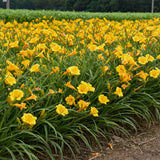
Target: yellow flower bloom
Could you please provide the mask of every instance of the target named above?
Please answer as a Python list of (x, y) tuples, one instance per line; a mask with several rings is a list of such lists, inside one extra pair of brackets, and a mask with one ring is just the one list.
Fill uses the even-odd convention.
[(145, 56), (147, 59), (147, 60), (153, 62), (154, 61), (154, 57), (148, 54)]
[(39, 53), (36, 57), (43, 58), (45, 58), (44, 53), (43, 55), (43, 51)]
[(57, 94), (57, 92), (52, 90), (53, 89), (49, 89), (49, 93), (46, 95)]
[(34, 100), (36, 101), (37, 100), (37, 96), (33, 94), (31, 96), (25, 99), (25, 101)]
[(21, 109), (22, 110), (23, 109), (27, 109), (26, 104), (27, 103), (16, 104), (18, 103), (15, 104), (13, 105)]
[(124, 66), (125, 65), (118, 65), (116, 68), (117, 73), (118, 71), (119, 76), (124, 75), (122, 74), (126, 73), (126, 70)]
[(111, 101), (106, 97), (108, 96), (104, 96), (102, 93), (101, 95), (99, 95), (98, 99), (101, 104), (107, 104), (107, 102)]
[(68, 67), (67, 72), (68, 72), (72, 75), (80, 75), (80, 71), (77, 66), (70, 66), (72, 67)]
[(155, 68), (159, 73), (160, 75), (160, 69), (156, 67)]
[(102, 60), (106, 60), (105, 59), (102, 54), (99, 54), (98, 57), (98, 59)]
[(59, 52), (61, 50), (61, 46), (56, 43), (51, 43), (50, 46), (51, 50), (55, 52)]
[(88, 88), (87, 84), (83, 83), (84, 84), (80, 84), (77, 88), (79, 93), (82, 94), (87, 94), (88, 90)]
[(138, 58), (138, 62), (141, 64), (145, 64), (149, 62), (148, 61), (146, 57), (143, 56)]
[(31, 125), (29, 126), (34, 126), (36, 123), (37, 117), (34, 116), (30, 113), (24, 113), (22, 117), (21, 118), (24, 124)]
[(135, 36), (131, 39), (134, 39), (132, 40), (136, 42), (140, 41), (140, 37), (139, 36)]
[(104, 42), (103, 44), (97, 47), (96, 49), (100, 51), (104, 52), (104, 48), (105, 44)]
[(14, 71), (12, 70), (18, 71), (19, 69), (15, 64), (7, 60), (6, 63), (8, 64), (7, 69), (9, 71)]
[(160, 54), (155, 58), (160, 59)]
[(60, 104), (55, 107), (57, 108), (56, 111), (57, 113), (62, 115), (63, 116), (67, 115), (68, 113), (68, 111), (66, 107), (61, 104)]
[(120, 76), (120, 77), (123, 82), (127, 82), (131, 80), (131, 77), (129, 73), (125, 73)]
[(107, 66), (103, 66), (102, 69), (103, 74), (105, 74), (108, 69), (109, 71), (109, 67)]
[(127, 84), (123, 84), (120, 86), (124, 89), (125, 89), (131, 84), (129, 83)]
[(125, 47), (129, 47), (128, 48), (132, 47), (132, 44), (129, 42), (127, 42)]
[(16, 89), (14, 90), (11, 92), (10, 91), (7, 101), (8, 99), (8, 103), (13, 103), (11, 102), (18, 100), (16, 101), (20, 101), (23, 96), (24, 96), (24, 92), (22, 90)]
[(30, 70), (30, 72), (39, 72), (40, 70), (39, 69), (40, 65), (38, 64), (36, 64), (32, 66)]
[(28, 42), (30, 43), (32, 43), (36, 44), (39, 40), (39, 38), (35, 37), (33, 38)]
[(160, 74), (159, 70), (155, 69), (157, 70), (154, 69), (149, 72), (150, 76), (150, 77), (157, 78), (158, 78), (159, 74)]
[(90, 51), (94, 51), (97, 50), (97, 46), (93, 44), (88, 44), (88, 46), (87, 46)]
[(51, 74), (58, 72), (59, 72), (60, 68), (59, 70), (59, 67), (56, 66), (54, 69), (52, 66), (52, 70)]
[(65, 98), (66, 103), (69, 105), (74, 105), (75, 103), (75, 98), (71, 95), (69, 95), (69, 96)]
[(44, 43), (40, 43), (35, 47), (39, 50), (43, 50), (44, 51), (47, 47)]
[[(89, 83), (87, 83), (88, 89), (88, 91), (93, 92), (95, 91), (95, 88)], [(83, 80), (81, 83), (83, 84)], [(85, 81), (85, 83), (86, 83), (86, 82)]]
[(117, 87), (115, 92), (113, 93), (115, 94), (119, 96), (119, 97), (123, 97), (123, 93), (121, 88)]
[(147, 80), (146, 79), (148, 75), (148, 73), (143, 72), (145, 71), (141, 71), (135, 75), (138, 76), (142, 78), (143, 80)]
[(96, 117), (98, 117), (98, 111), (95, 107), (91, 107), (91, 110), (89, 114), (91, 114)]
[(130, 54), (132, 53), (128, 52), (127, 54), (123, 54), (121, 57), (122, 64), (125, 65), (129, 63), (131, 65), (136, 65), (136, 63), (133, 58), (133, 56), (132, 58)]
[(19, 52), (21, 53), (17, 53), (23, 55), (24, 57), (28, 57), (29, 56), (27, 51), (25, 50), (26, 51), (22, 50)]
[(90, 102), (86, 102), (82, 100), (80, 100), (78, 101), (79, 109), (78, 111), (86, 110), (86, 109), (90, 104)]
[(87, 83), (83, 81), (81, 81), (81, 83), (77, 88), (79, 93), (82, 94), (87, 94), (88, 91), (90, 91), (94, 92), (95, 90), (94, 86), (93, 88), (92, 85), (89, 83)]
[(58, 93), (64, 93), (63, 90), (59, 88)]
[(13, 86), (11, 85), (16, 84), (16, 80), (10, 72), (8, 72), (5, 77), (5, 84)]
[(30, 60), (25, 60), (21, 62), (25, 67), (26, 68), (29, 66), (30, 62)]
[(72, 86), (70, 82), (68, 82), (64, 85), (67, 86), (67, 87), (75, 90), (77, 89), (73, 86)]
[(18, 48), (19, 47), (18, 43), (20, 42), (16, 41), (14, 42), (13, 42), (9, 44), (9, 48)]
[(72, 53), (71, 53), (66, 56), (72, 56), (78, 53), (75, 48)]

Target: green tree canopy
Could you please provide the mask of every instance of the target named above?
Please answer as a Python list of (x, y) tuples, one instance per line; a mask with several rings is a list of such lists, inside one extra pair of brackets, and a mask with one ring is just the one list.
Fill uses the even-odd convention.
[[(151, 6), (152, 0), (138, 0), (140, 1), (134, 0), (10, 0), (11, 2), (11, 8), (16, 9), (41, 9), (58, 10), (81, 11), (100, 12), (117, 12), (115, 11), (124, 12), (150, 12), (151, 10)], [(154, 0), (155, 7), (154, 7), (156, 12), (159, 12), (160, 10), (160, 1), (158, 0)], [(4, 8), (6, 7), (5, 3), (0, 0), (0, 8)]]

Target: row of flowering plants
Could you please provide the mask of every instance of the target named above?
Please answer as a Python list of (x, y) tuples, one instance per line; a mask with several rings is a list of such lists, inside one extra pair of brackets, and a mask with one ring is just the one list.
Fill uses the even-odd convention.
[(86, 20), (79, 19), (73, 20), (57, 20), (49, 21), (43, 16), (43, 20), (39, 19), (28, 22), (18, 23), (17, 21), (4, 23), (4, 21), (0, 21), (0, 92), (0, 159), (30, 159), (34, 160), (43, 159), (53, 159), (60, 154), (62, 159), (65, 146), (72, 152), (74, 158), (74, 151), (80, 148), (78, 141), (82, 141), (87, 147), (91, 148), (90, 142), (90, 138), (95, 140), (100, 147), (98, 136), (102, 136), (107, 137), (113, 134), (123, 134), (128, 135), (130, 130), (137, 130), (141, 123), (145, 123), (149, 125), (155, 120), (160, 120), (159, 106), (160, 82), (159, 78), (160, 72), (160, 19), (156, 18), (148, 20), (130, 21), (125, 20), (121, 22), (112, 21), (97, 18)]
[(141, 12), (132, 13), (130, 12), (126, 13), (116, 12), (111, 12), (113, 13), (107, 12), (86, 12), (64, 11), (46, 10), (36, 10), (18, 9), (4, 9), (0, 8), (0, 19), (2, 19), (6, 22), (12, 22), (15, 20), (21, 23), (26, 21), (29, 22), (38, 18), (46, 19), (42, 17), (47, 17), (48, 20), (53, 20), (54, 18), (58, 20), (67, 19), (74, 20), (80, 18), (84, 20), (90, 19), (93, 18), (98, 18), (102, 19), (105, 18), (108, 20), (113, 20), (120, 21), (125, 19), (128, 20), (134, 20), (147, 19), (151, 19), (155, 17), (159, 18), (160, 16), (158, 12), (156, 13), (155, 11), (154, 13), (146, 12), (145, 13)]

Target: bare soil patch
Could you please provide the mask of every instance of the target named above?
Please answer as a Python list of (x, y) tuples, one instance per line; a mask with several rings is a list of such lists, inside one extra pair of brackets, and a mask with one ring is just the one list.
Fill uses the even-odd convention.
[[(108, 145), (108, 142), (103, 140), (101, 143), (102, 143), (102, 150), (100, 150), (96, 144), (92, 151), (88, 149), (82, 145), (81, 147), (80, 154), (77, 154), (77, 160), (160, 160), (160, 125), (153, 125), (149, 128), (141, 128), (139, 132), (137, 134), (133, 134), (130, 138), (126, 138), (115, 136), (113, 136), (111, 141), (109, 142), (110, 144)], [(66, 156), (65, 158), (64, 156), (64, 160), (73, 160), (73, 157)], [(113, 149), (110, 148), (114, 147), (113, 148)]]

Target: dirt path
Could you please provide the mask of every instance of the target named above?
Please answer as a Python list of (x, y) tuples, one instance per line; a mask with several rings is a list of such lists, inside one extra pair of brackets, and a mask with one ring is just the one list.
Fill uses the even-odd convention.
[(134, 136), (130, 138), (122, 138), (114, 136), (113, 139), (112, 143), (113, 147), (113, 149), (112, 151), (109, 147), (103, 146), (103, 150), (102, 152), (98, 152), (92, 153), (91, 154), (86, 160), (160, 160), (160, 125), (156, 125), (158, 126), (153, 126), (149, 129), (148, 130), (146, 129)]
[[(115, 136), (113, 136), (113, 140), (109, 143), (113, 146), (109, 148), (108, 142), (107, 142), (103, 140), (101, 141), (102, 145), (102, 150), (99, 149), (99, 148), (96, 144), (92, 145), (95, 146), (92, 151), (91, 151), (84, 146), (84, 144), (80, 145), (80, 149), (81, 147), (80, 153), (76, 155), (77, 160), (160, 160), (160, 124), (152, 126), (150, 129), (143, 128), (135, 135), (129, 138), (123, 138)], [(71, 159), (70, 154), (66, 154), (68, 155), (64, 157), (64, 160), (74, 160), (73, 156)], [(110, 148), (114, 147), (113, 148), (113, 149)]]

